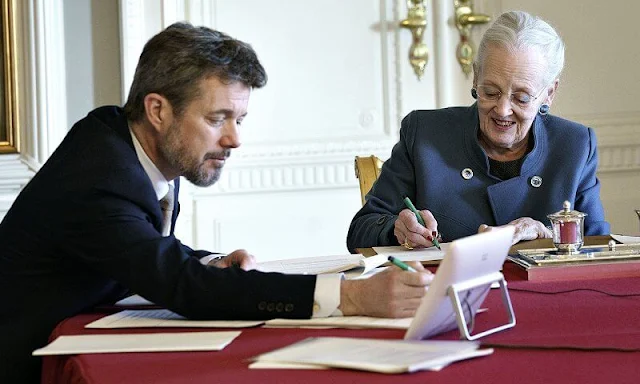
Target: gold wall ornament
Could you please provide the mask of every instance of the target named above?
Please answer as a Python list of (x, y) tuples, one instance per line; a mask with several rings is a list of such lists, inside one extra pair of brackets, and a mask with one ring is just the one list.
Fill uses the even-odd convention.
[(16, 69), (17, 65), (16, 46), (16, 17), (14, 0), (0, 0), (0, 27), (2, 38), (0, 45), (0, 61), (0, 101), (0, 154), (18, 152), (19, 131), (18, 122), (18, 92), (17, 87), (18, 83)]
[(482, 14), (473, 14), (473, 0), (454, 0), (455, 18), (456, 26), (460, 34), (460, 41), (457, 46), (456, 51), (456, 56), (461, 66), (464, 73), (468, 77), (472, 70), (472, 66), (475, 54), (475, 48), (471, 39), (471, 28), (475, 25), (483, 24), (487, 23), (491, 20), (490, 16)]
[(414, 70), (414, 71), (419, 81), (422, 77), (428, 60), (428, 48), (423, 42), (423, 36), (427, 25), (426, 18), (426, 13), (424, 0), (407, 0), (408, 14), (407, 18), (400, 22), (400, 27), (410, 29), (412, 36), (412, 43), (409, 52), (409, 61)]

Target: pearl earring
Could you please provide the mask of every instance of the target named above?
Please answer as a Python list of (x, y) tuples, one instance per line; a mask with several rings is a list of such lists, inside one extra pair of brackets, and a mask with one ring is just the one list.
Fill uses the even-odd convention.
[(547, 115), (550, 109), (550, 107), (548, 104), (544, 103), (539, 107), (539, 113), (542, 115)]

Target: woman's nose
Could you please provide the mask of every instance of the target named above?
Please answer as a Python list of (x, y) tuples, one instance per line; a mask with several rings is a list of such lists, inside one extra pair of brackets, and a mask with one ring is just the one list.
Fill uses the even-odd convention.
[(511, 95), (507, 94), (502, 94), (498, 99), (496, 102), (496, 106), (495, 108), (497, 113), (501, 116), (507, 116), (511, 114), (512, 110)]

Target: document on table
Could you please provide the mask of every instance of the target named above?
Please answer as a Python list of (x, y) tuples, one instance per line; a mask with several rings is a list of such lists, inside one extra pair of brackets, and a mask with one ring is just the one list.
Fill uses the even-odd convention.
[(355, 268), (363, 268), (361, 275), (365, 275), (388, 260), (383, 256), (375, 257), (365, 257), (360, 254), (347, 254), (349, 255), (319, 256), (278, 260), (258, 263), (256, 269), (265, 272), (277, 272), (289, 274), (322, 274), (337, 273), (349, 270)]
[(640, 236), (618, 235), (620, 234), (611, 234), (610, 236), (615, 240), (621, 243), (626, 244), (633, 244), (640, 243)]
[(353, 338), (325, 337), (307, 339), (283, 348), (257, 356), (254, 361), (262, 363), (278, 363), (316, 365), (322, 367), (330, 367), (363, 370), (384, 373), (401, 373), (438, 368), (460, 360), (492, 354), (492, 349), (478, 349), (480, 343), (467, 341), (415, 341)]
[(114, 334), (60, 336), (46, 346), (32, 352), (33, 356), (78, 354), (91, 353), (145, 352), (184, 351), (216, 351), (221, 350), (234, 340), (242, 332), (238, 331), (221, 331), (217, 332), (192, 332), (137, 334)]
[[(328, 366), (315, 365), (311, 364), (307, 364), (287, 363), (255, 361), (248, 365), (250, 369), (287, 369), (310, 370), (325, 370), (332, 368)], [(435, 371), (439, 371), (447, 365), (442, 365), (440, 366), (435, 366), (424, 370)]]
[(427, 261), (435, 261), (442, 260), (449, 246), (449, 243), (440, 243), (442, 250), (438, 250), (436, 247), (424, 248), (416, 248), (412, 250), (409, 250), (401, 246), (372, 247), (373, 249), (378, 255), (393, 256), (404, 262), (411, 261), (418, 261), (422, 262)]
[(316, 318), (306, 319), (273, 319), (265, 322), (264, 327), (279, 328), (287, 327), (304, 328), (376, 328), (399, 329), (408, 329), (413, 318), (403, 318), (399, 319), (389, 318), (381, 318), (362, 316), (339, 316), (337, 317)]
[(155, 304), (139, 295), (135, 294), (130, 296), (129, 296), (119, 301), (114, 304), (116, 306), (155, 306)]
[(187, 327), (210, 328), (238, 328), (253, 327), (262, 324), (264, 321), (234, 321), (212, 320), (189, 320), (173, 312), (166, 309), (157, 309), (155, 310), (125, 310), (102, 318), (86, 325), (85, 328), (103, 329), (126, 328), (157, 327)]

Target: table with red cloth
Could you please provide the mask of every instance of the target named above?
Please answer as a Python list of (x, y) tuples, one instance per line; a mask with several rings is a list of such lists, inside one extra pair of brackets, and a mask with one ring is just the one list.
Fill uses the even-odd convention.
[[(214, 352), (170, 352), (90, 354), (44, 357), (42, 383), (289, 383), (387, 383), (391, 381), (407, 383), (547, 383), (640, 383), (640, 278), (596, 279), (560, 282), (533, 282), (518, 280), (513, 271), (514, 265), (506, 262), (504, 271), (517, 321), (516, 327), (482, 338), (481, 342), (496, 346), (494, 353), (488, 356), (455, 363), (438, 372), (430, 371), (393, 375), (347, 370), (249, 369), (250, 359), (255, 356), (293, 343), (308, 337), (332, 336), (389, 339), (401, 339), (405, 331), (372, 329), (306, 329), (256, 328), (243, 329), (242, 334), (223, 350)], [(84, 325), (107, 314), (103, 313), (90, 313), (75, 316), (60, 323), (51, 335), (52, 339), (60, 335), (170, 332), (176, 329), (147, 329), (107, 330), (85, 329)], [(475, 316), (475, 330), (505, 323), (506, 318), (499, 290), (493, 289), (482, 306), (490, 309)], [(439, 341), (459, 339), (459, 332), (455, 330), (438, 336)], [(186, 328), (178, 331), (203, 331)]]

